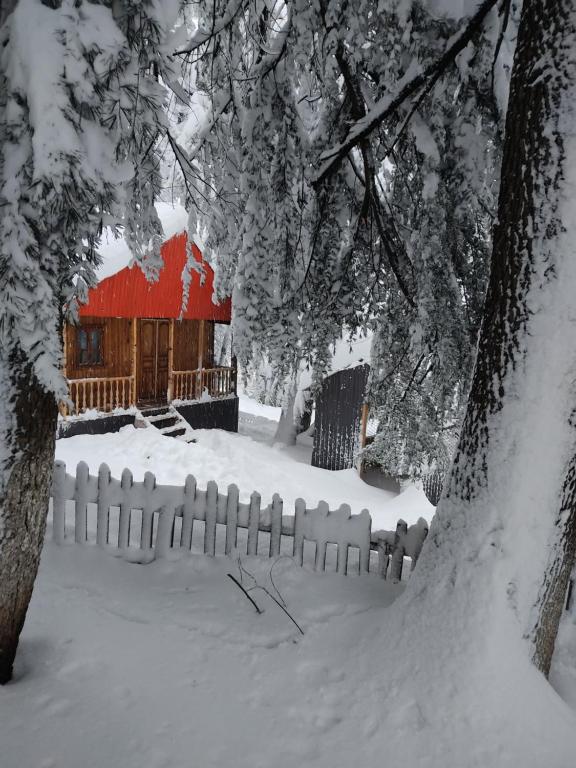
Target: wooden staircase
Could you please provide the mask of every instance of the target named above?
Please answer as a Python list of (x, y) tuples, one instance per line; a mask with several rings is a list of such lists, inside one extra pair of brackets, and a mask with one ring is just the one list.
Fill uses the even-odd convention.
[[(189, 426), (176, 409), (169, 405), (142, 409), (141, 414), (146, 423), (156, 428), (165, 436), (176, 438), (184, 438), (188, 432)], [(194, 442), (194, 440), (190, 439), (186, 442)]]

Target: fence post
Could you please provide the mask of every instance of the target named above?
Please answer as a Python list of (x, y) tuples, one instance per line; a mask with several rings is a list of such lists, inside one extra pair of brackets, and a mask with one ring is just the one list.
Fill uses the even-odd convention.
[(55, 543), (62, 544), (65, 537), (65, 523), (66, 495), (65, 491), (66, 477), (66, 465), (63, 461), (57, 460), (54, 466), (52, 484), (53, 510), (53, 539)]
[(377, 544), (378, 562), (378, 574), (381, 579), (386, 579), (390, 560), (388, 552), (388, 546), (384, 540), (380, 539)]
[(412, 559), (410, 571), (413, 571), (419, 558), (423, 546), (428, 534), (429, 530), (427, 521), (420, 517), (416, 525), (418, 535), (413, 547), (413, 550), (411, 554)]
[(390, 574), (391, 580), (395, 583), (401, 581), (402, 576), (403, 562), (405, 550), (404, 542), (407, 531), (407, 523), (401, 519), (397, 524), (394, 541), (390, 565)]
[(75, 543), (85, 543), (87, 540), (87, 512), (88, 494), (89, 472), (88, 465), (82, 461), (78, 463), (76, 470), (75, 497)]
[(239, 490), (237, 486), (233, 484), (228, 487), (227, 505), (226, 534), (225, 551), (226, 555), (230, 555), (233, 550), (237, 545), (238, 506), (239, 498)]

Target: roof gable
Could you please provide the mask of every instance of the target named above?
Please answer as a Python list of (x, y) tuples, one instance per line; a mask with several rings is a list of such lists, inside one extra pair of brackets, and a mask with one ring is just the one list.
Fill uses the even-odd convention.
[[(164, 263), (157, 282), (149, 283), (139, 266), (126, 267), (115, 274), (104, 279), (89, 291), (87, 303), (80, 306), (79, 316), (139, 318), (180, 318), (183, 294), (182, 274), (186, 264), (187, 234), (183, 232), (170, 238), (160, 247)], [(195, 258), (203, 264), (205, 280), (202, 285), (199, 273), (192, 269), (187, 306), (181, 318), (185, 319), (201, 319), (229, 323), (231, 319), (231, 302), (230, 297), (218, 305), (212, 302), (214, 274), (210, 265), (203, 261), (201, 251), (193, 243), (192, 247)]]

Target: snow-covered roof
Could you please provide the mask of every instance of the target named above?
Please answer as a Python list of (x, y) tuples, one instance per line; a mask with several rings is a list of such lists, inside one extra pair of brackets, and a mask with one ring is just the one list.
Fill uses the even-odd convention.
[[(99, 251), (103, 262), (96, 271), (97, 278), (101, 280), (118, 272), (130, 264), (132, 256), (127, 244), (123, 237), (115, 238), (110, 228), (104, 231)], [(157, 202), (156, 207), (164, 232), (165, 241), (169, 239), (174, 235), (187, 230), (188, 215), (184, 207), (179, 203), (172, 204), (163, 202)]]

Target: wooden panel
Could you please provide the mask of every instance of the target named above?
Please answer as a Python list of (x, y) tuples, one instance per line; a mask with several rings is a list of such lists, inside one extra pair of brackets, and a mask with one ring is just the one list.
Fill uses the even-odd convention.
[(174, 332), (174, 343), (173, 362), (174, 370), (195, 370), (197, 367), (198, 355), (199, 321), (195, 320), (175, 321)]
[(324, 379), (321, 393), (316, 403), (314, 442), (311, 464), (315, 466), (332, 470), (339, 470), (353, 467), (356, 452), (359, 447), (361, 419), (361, 410), (367, 384), (369, 369), (368, 364), (339, 371)]
[(204, 336), (203, 343), (204, 341), (203, 358), (203, 367), (206, 369), (214, 367), (214, 322), (210, 321), (204, 321)]
[(168, 369), (169, 347), (169, 321), (163, 321), (161, 320), (157, 322), (157, 358), (156, 362), (157, 366), (156, 379), (156, 397), (159, 399), (166, 399), (168, 388)]
[(137, 400), (156, 400), (156, 320), (139, 320), (138, 347)]
[[(66, 350), (65, 350), (67, 374), (69, 379), (88, 378), (99, 378), (119, 376), (129, 376), (131, 372), (131, 320), (122, 318), (104, 318), (82, 317), (79, 326), (68, 324), (66, 331)], [(95, 326), (103, 328), (103, 364), (95, 366), (80, 366), (78, 362), (77, 337), (78, 327)]]

